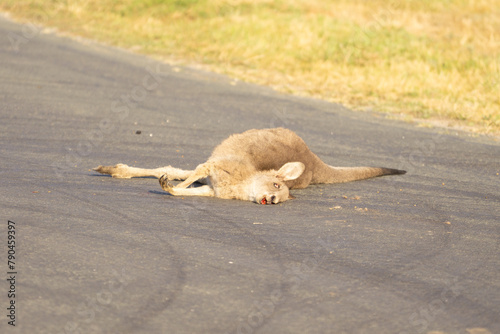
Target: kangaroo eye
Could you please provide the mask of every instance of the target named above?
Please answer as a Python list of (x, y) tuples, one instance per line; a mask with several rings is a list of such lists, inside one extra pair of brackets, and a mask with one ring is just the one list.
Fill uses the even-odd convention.
[(274, 182), (274, 187), (278, 189), (280, 189), (281, 186), (279, 184), (275, 183)]

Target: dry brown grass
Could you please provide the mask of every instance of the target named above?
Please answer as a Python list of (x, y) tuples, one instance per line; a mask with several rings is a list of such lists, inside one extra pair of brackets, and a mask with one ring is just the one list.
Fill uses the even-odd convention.
[(70, 1), (24, 0), (4, 0), (0, 5), (1, 9), (21, 18), (56, 27), (61, 31), (98, 40), (144, 53), (161, 57), (205, 64), (212, 69), (244, 80), (272, 86), (282, 91), (318, 97), (344, 104), (355, 109), (373, 109), (466, 127), (473, 131), (500, 134), (500, 2), (496, 0), (405, 0), (393, 1), (371, 0), (285, 0), (279, 1), (211, 0), (198, 1), (188, 0), (167, 1), (157, 0), (76, 0)]

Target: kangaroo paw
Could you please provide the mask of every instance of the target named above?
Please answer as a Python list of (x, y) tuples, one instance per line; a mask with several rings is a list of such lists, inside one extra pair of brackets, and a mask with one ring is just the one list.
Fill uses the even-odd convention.
[(114, 166), (103, 166), (101, 165), (93, 169), (93, 170), (98, 172), (102, 174), (106, 174), (110, 175), (115, 178), (131, 178), (131, 177), (128, 172), (129, 166), (124, 164), (118, 164)]
[(159, 179), (159, 182), (163, 190), (167, 192), (171, 193), (172, 191), (173, 186), (172, 185), (169, 181), (168, 176), (167, 174), (163, 174)]

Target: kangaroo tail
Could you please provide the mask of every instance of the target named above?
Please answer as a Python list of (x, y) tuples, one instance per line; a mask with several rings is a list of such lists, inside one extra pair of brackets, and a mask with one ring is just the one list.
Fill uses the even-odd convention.
[(389, 175), (405, 174), (407, 171), (395, 169), (380, 167), (335, 167), (327, 165), (319, 174), (318, 178), (315, 183), (340, 183), (353, 181), (371, 178), (380, 176)]

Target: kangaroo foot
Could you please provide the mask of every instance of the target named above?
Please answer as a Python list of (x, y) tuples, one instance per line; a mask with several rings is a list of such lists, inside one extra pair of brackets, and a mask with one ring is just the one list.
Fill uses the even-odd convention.
[(102, 174), (106, 174), (110, 175), (114, 178), (131, 178), (130, 174), (129, 176), (129, 171), (130, 167), (128, 165), (122, 164), (118, 164), (114, 166), (103, 166), (101, 165), (93, 169), (93, 170), (98, 172)]

